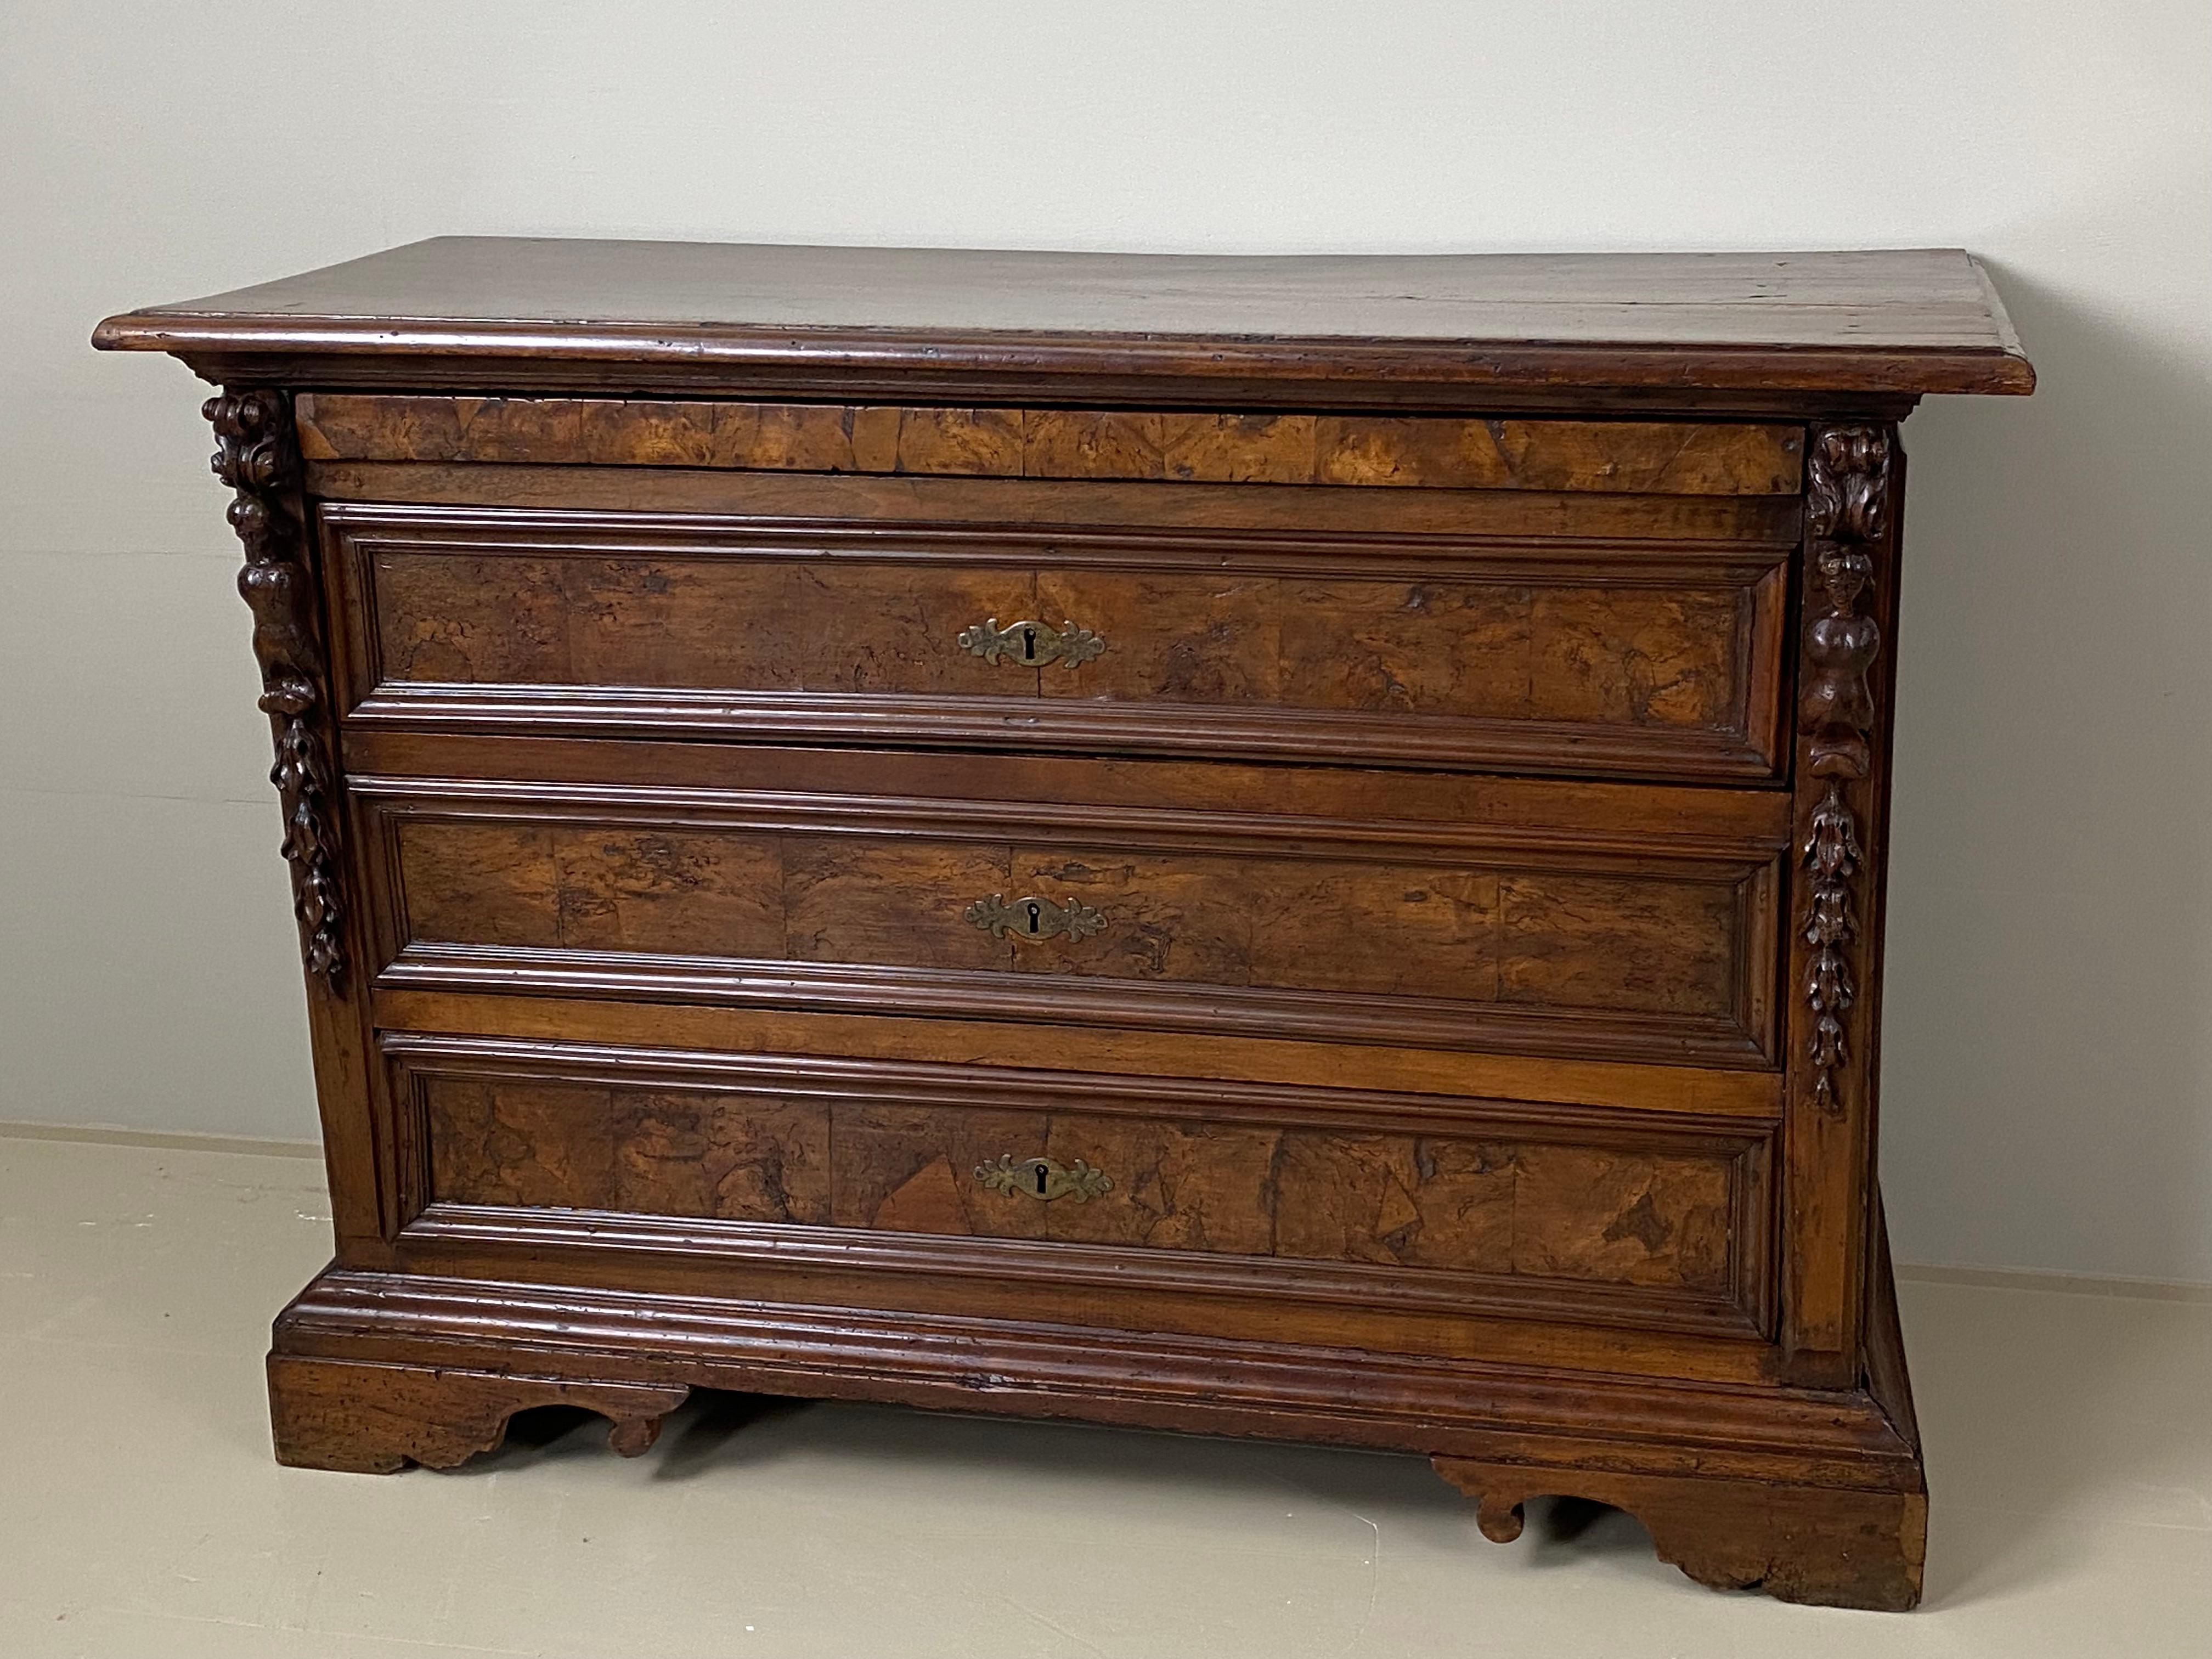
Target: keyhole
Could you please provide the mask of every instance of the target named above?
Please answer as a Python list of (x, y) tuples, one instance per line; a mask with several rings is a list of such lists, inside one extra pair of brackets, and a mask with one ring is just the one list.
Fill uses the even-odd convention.
[(1024, 627), (1023, 630), (1024, 662), (1033, 662), (1036, 657), (1035, 641), (1035, 629), (1030, 627)]
[(1029, 902), (1025, 907), (1027, 920), (1027, 931), (1032, 937), (1041, 931), (1041, 907), (1036, 902)]
[(1042, 1197), (1046, 1192), (1048, 1178), (1047, 1170), (1040, 1164), (1035, 1170), (1037, 1194)]

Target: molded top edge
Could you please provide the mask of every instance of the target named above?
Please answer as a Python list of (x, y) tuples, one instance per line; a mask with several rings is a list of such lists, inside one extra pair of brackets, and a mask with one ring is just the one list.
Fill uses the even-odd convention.
[(461, 237), (434, 239), (254, 287), (108, 318), (94, 334), (95, 346), (225, 359), (395, 357), (686, 366), (689, 371), (961, 374), (1322, 384), (1363, 380), (1417, 385), (1920, 392), (2028, 392), (2034, 374), (1982, 266), (1960, 249), (1811, 252), (1273, 256), (1086, 253)]

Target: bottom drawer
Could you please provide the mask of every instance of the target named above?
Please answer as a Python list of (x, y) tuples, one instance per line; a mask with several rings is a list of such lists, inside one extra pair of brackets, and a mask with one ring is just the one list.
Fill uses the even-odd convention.
[(1279, 1296), (1575, 1313), (1583, 1297), (1596, 1316), (1751, 1327), (1759, 1317), (1770, 1130), (1765, 1123), (1376, 1092), (772, 1054), (711, 1054), (438, 1036), (386, 1037), (416, 1189), (402, 1206), (433, 1233), (499, 1210), (507, 1230), (538, 1220), (605, 1243), (609, 1228), (574, 1229), (574, 1212), (682, 1221), (683, 1227), (629, 1231), (631, 1249), (713, 1254), (915, 1272), (955, 1262), (929, 1241), (961, 1242), (958, 1265), (1126, 1285), (1145, 1281), (1263, 1289)]

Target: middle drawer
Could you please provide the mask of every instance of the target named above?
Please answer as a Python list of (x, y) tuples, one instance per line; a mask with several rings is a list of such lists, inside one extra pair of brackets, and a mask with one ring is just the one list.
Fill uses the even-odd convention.
[(379, 950), (388, 982), (901, 1012), (1762, 1067), (1771, 1064), (1785, 798), (1776, 794), (1365, 771), (354, 732), (348, 740), (351, 793), (377, 874)]

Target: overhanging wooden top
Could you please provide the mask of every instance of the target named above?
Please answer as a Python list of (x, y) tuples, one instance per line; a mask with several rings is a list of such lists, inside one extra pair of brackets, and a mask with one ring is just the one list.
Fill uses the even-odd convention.
[(843, 390), (924, 386), (941, 391), (1323, 399), (1367, 382), (1366, 401), (1482, 401), (1485, 389), (1578, 387), (1664, 394), (2028, 392), (2034, 374), (1980, 264), (1958, 249), (1821, 252), (1324, 256), (1139, 255), (459, 237), (426, 240), (264, 285), (109, 318), (93, 337), (101, 349), (170, 350), (211, 377), (497, 386), (566, 385)]

